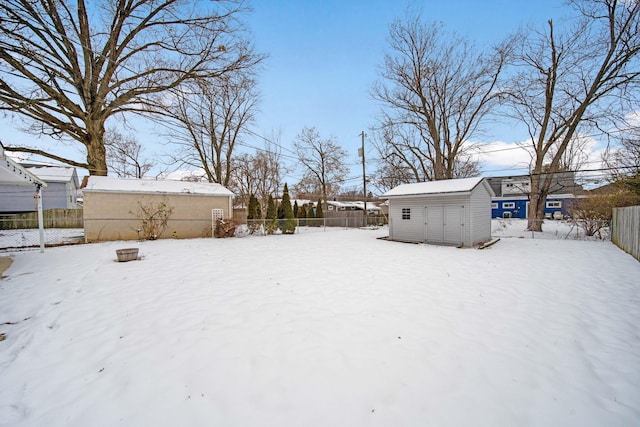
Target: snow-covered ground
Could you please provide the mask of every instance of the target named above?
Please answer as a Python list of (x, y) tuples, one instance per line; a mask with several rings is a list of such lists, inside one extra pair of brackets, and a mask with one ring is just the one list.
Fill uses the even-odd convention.
[[(506, 238), (483, 250), (408, 244), (377, 240), (389, 230), (308, 229), (296, 235), (258, 237), (103, 243), (14, 252), (14, 261), (0, 284), (0, 368), (0, 425), (39, 426), (187, 425), (192, 426), (500, 426), (504, 425), (565, 426), (638, 426), (640, 413), (640, 263), (607, 241), (565, 240), (562, 223), (552, 223), (537, 238)], [(518, 236), (525, 224), (515, 221), (493, 224), (497, 237)], [(138, 246), (142, 260), (117, 263), (115, 249)]]

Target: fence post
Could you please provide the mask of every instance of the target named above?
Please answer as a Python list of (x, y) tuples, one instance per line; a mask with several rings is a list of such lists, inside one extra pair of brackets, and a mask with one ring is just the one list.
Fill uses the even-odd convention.
[(43, 253), (45, 248), (45, 246), (43, 216), (42, 196), (41, 185), (38, 184), (36, 193), (37, 203), (37, 207), (39, 227), (40, 248), (40, 252)]

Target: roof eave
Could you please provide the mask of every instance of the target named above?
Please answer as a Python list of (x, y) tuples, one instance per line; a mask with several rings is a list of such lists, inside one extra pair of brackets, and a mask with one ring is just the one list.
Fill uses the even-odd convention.
[(149, 191), (127, 190), (100, 189), (83, 188), (81, 190), (84, 192), (115, 193), (122, 194), (140, 194), (155, 195), (159, 194), (166, 195), (187, 195), (210, 196), (216, 196), (233, 197), (234, 193), (230, 192), (225, 194), (205, 193), (197, 192), (171, 192), (158, 190), (156, 191)]
[(382, 196), (390, 199), (402, 197), (419, 197), (430, 196), (453, 195), (459, 195), (463, 196), (470, 195), (473, 191), (456, 191), (454, 192), (441, 192), (419, 193), (404, 194), (394, 195), (384, 195)]

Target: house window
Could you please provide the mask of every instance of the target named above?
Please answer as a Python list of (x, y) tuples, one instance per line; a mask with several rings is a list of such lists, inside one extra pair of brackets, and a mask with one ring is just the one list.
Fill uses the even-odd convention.
[(515, 202), (503, 202), (502, 204), (502, 208), (505, 209), (515, 209)]
[(498, 209), (498, 203), (492, 203), (491, 206), (492, 209)]
[(402, 208), (402, 219), (405, 220), (410, 220), (411, 218), (411, 209), (409, 208)]
[(562, 207), (562, 202), (560, 201), (547, 201), (546, 203), (546, 207), (549, 208), (558, 208), (558, 209)]

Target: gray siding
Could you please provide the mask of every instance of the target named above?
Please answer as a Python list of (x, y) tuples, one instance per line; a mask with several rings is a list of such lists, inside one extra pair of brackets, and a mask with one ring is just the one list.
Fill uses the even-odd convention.
[[(0, 188), (0, 212), (29, 212), (37, 210), (37, 201), (34, 197), (36, 190), (35, 186), (2, 185)], [(44, 210), (55, 209), (70, 209), (77, 208), (75, 185), (59, 182), (50, 182), (47, 186), (42, 188), (42, 204)]]
[[(451, 221), (444, 218), (444, 207), (454, 207), (457, 212), (461, 206), (465, 206), (463, 217), (455, 219), (462, 227), (462, 239), (464, 243), (470, 242), (469, 221), (468, 196), (461, 195), (445, 196), (425, 196), (417, 197), (397, 198), (389, 199), (390, 238), (394, 240), (417, 242), (430, 241), (436, 243), (447, 243), (456, 244), (461, 243), (459, 235), (453, 233)], [(450, 227), (443, 230), (441, 224), (426, 224), (425, 217), (427, 206), (442, 209), (443, 213), (439, 216), (445, 221), (449, 221)], [(402, 220), (402, 208), (411, 208), (411, 220)], [(430, 219), (434, 220), (438, 217), (437, 213), (432, 211), (434, 216)], [(425, 233), (425, 224), (429, 229)], [(436, 231), (435, 227), (440, 228), (440, 232)], [(427, 235), (435, 236), (427, 239)]]
[(75, 186), (68, 183), (56, 182), (47, 183), (47, 187), (43, 187), (43, 209), (69, 209), (77, 207), (76, 201)]
[[(466, 246), (473, 246), (481, 242), (489, 241), (491, 237), (491, 195), (481, 183), (471, 193), (441, 194), (417, 196), (395, 197), (389, 199), (389, 237), (393, 240), (415, 242), (441, 243), (457, 245), (461, 243)], [(402, 220), (402, 208), (411, 208), (411, 220)]]
[[(390, 234), (390, 238), (394, 240), (417, 242), (424, 242), (424, 205), (414, 199), (394, 199), (389, 201)], [(411, 220), (402, 220), (402, 208), (411, 208)]]
[(0, 212), (29, 212), (37, 210), (37, 202), (34, 198), (36, 191), (36, 187), (32, 185), (28, 186), (8, 185), (0, 185)]
[(480, 184), (471, 195), (471, 216), (472, 221), (470, 227), (471, 244), (474, 245), (481, 242), (486, 242), (491, 240), (491, 196)]

